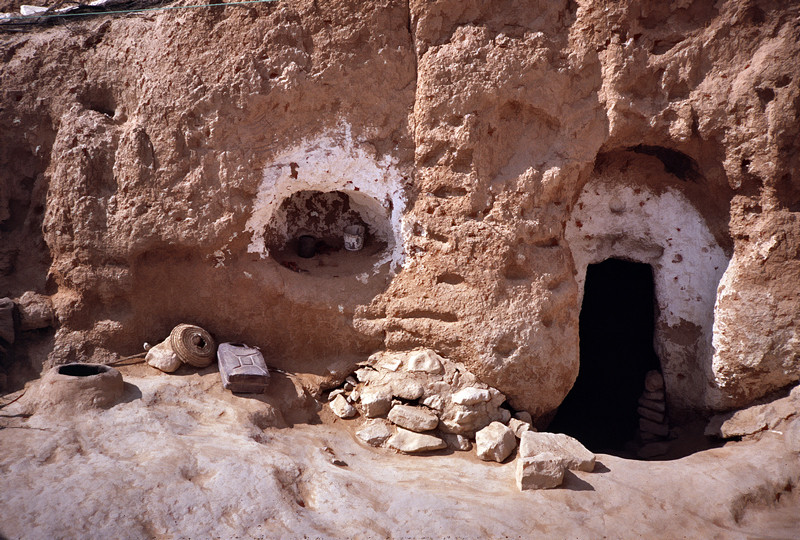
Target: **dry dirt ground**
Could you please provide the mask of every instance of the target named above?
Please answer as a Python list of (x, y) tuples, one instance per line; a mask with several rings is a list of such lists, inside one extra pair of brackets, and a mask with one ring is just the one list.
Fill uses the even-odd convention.
[(767, 432), (758, 440), (735, 442), (673, 461), (643, 462), (600, 454), (595, 472), (570, 474), (560, 489), (521, 492), (515, 487), (513, 457), (501, 464), (479, 461), (472, 452), (442, 452), (425, 456), (402, 455), (360, 444), (352, 435), (352, 421), (334, 421), (302, 389), (301, 381), (276, 377), (267, 397), (237, 396), (223, 391), (215, 368), (175, 375), (157, 374), (146, 366), (122, 367), (127, 386), (122, 401), (109, 409), (80, 412), (58, 408), (23, 417), (24, 398), (4, 408), (0, 434), (0, 535), (9, 538), (713, 538), (796, 538), (800, 525), (800, 458), (788, 451), (780, 431)]

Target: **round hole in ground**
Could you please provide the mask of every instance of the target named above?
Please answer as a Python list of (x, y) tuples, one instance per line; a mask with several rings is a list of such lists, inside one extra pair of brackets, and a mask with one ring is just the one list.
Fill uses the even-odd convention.
[[(295, 271), (320, 277), (339, 277), (367, 272), (383, 259), (389, 247), (391, 228), (385, 210), (378, 201), (356, 192), (304, 190), (294, 193), (282, 201), (266, 230), (265, 243), (271, 256), (281, 264)], [(352, 238), (349, 248), (345, 245), (346, 235), (352, 236), (352, 231), (363, 231), (363, 245), (358, 250), (352, 250)]]
[(85, 364), (69, 364), (59, 367), (58, 372), (59, 374), (76, 377), (87, 377), (97, 375), (106, 372), (107, 368), (101, 365)]
[(548, 430), (565, 433), (576, 438), (592, 451), (621, 455), (628, 455), (639, 428), (638, 401), (644, 390), (645, 375), (652, 370), (660, 370), (660, 363), (653, 346), (655, 311), (653, 276), (651, 265), (610, 258), (604, 262), (588, 266), (580, 318), (580, 365), (579, 374), (573, 387), (558, 410)]

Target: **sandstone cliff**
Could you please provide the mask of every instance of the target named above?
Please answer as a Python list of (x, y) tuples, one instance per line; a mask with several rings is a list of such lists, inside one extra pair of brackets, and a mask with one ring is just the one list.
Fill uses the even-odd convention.
[[(507, 394), (513, 406), (541, 416), (558, 407), (578, 373), (578, 321), (586, 265), (614, 256), (652, 265), (657, 300), (656, 343), (671, 404), (677, 408), (722, 409), (741, 405), (800, 379), (800, 66), (800, 6), (780, 1), (577, 1), (300, 1), (80, 18), (0, 35), (0, 293), (15, 297), (30, 289), (53, 296), (58, 321), (49, 363), (84, 360), (105, 362), (138, 351), (143, 341), (160, 339), (179, 321), (193, 321), (220, 337), (261, 346), (274, 366), (337, 378), (374, 350), (429, 347), (464, 364), (483, 381)], [(336, 252), (297, 271), (286, 267), (296, 219), (316, 193), (340, 192), (368, 227), (371, 248), (347, 258)]]

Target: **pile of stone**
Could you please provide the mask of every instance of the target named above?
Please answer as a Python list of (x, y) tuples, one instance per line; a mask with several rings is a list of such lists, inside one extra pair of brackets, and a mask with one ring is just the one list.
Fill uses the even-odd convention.
[(664, 379), (660, 372), (654, 370), (648, 372), (645, 377), (645, 388), (638, 402), (639, 406), (637, 410), (639, 417), (639, 439), (643, 442), (636, 454), (641, 458), (646, 459), (664, 455), (669, 451), (670, 430), (666, 413), (666, 405)]
[(425, 452), (449, 447), (456, 450), (469, 451), (475, 441), (479, 458), (503, 462), (516, 448), (516, 434), (531, 429), (531, 416), (523, 411), (513, 418), (511, 411), (501, 406), (506, 397), (496, 389), (482, 383), (461, 364), (444, 358), (428, 349), (407, 352), (381, 352), (375, 354), (338, 388), (329, 393), (329, 405), (334, 414), (342, 418), (350, 418), (360, 415), (365, 421), (356, 434), (360, 439), (373, 446), (386, 446), (405, 453)]
[(338, 388), (330, 392), (328, 399), (331, 412), (342, 418), (362, 417), (363, 422), (355, 435), (367, 444), (377, 447), (388, 447), (404, 453), (416, 453), (449, 448), (464, 451), (471, 450), (474, 444), (477, 457), (487, 461), (504, 462), (519, 448), (515, 473), (519, 490), (552, 488), (562, 484), (567, 470), (593, 471), (596, 457), (575, 439), (564, 434), (540, 433), (533, 428), (531, 415), (523, 410), (514, 414), (502, 405), (506, 397), (497, 390), (480, 382), (460, 364), (441, 357), (432, 350), (425, 349), (408, 352), (377, 352)]

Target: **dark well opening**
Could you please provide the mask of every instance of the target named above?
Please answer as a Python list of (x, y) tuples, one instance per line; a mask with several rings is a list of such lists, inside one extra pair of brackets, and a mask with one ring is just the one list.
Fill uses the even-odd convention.
[(87, 364), (68, 364), (63, 366), (59, 367), (58, 372), (59, 374), (78, 377), (86, 377), (100, 374), (106, 372), (107, 368), (101, 365)]
[(609, 259), (601, 263), (588, 266), (586, 277), (583, 303), (580, 315), (580, 369), (576, 382), (560, 407), (548, 429), (553, 432), (561, 432), (577, 438), (592, 451), (616, 454), (625, 453), (626, 444), (635, 439), (638, 426), (637, 402), (644, 388), (645, 374), (651, 370), (660, 370), (660, 364), (653, 347), (655, 308), (653, 274), (650, 265), (615, 259)]

